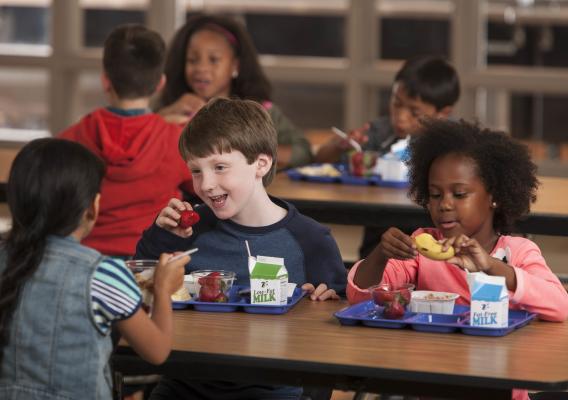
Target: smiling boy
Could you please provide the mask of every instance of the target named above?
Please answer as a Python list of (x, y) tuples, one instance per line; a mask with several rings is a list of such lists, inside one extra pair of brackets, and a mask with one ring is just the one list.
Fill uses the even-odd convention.
[[(293, 205), (268, 195), (266, 188), (272, 180), (276, 171), (277, 143), (276, 133), (269, 114), (260, 104), (252, 101), (218, 98), (211, 101), (199, 111), (184, 130), (180, 139), (179, 150), (192, 172), (195, 192), (204, 203), (194, 208), (202, 217), (195, 226), (184, 229), (179, 227), (180, 211), (192, 208), (188, 203), (173, 198), (160, 213), (154, 224), (145, 232), (137, 247), (137, 258), (153, 258), (167, 249), (184, 250), (193, 247), (199, 248), (186, 268), (190, 271), (205, 268), (224, 269), (236, 272), (238, 285), (249, 285), (247, 241), (253, 256), (259, 255), (284, 258), (290, 282), (296, 283), (308, 291), (312, 300), (338, 299), (338, 292), (345, 292), (346, 273), (339, 250), (329, 230), (313, 220), (300, 214)], [(302, 388), (226, 384), (218, 385), (165, 379), (157, 389), (164, 399), (172, 393), (184, 393), (185, 399), (207, 391), (206, 398), (229, 398), (238, 394), (242, 398), (274, 398), (280, 396), (300, 397)]]

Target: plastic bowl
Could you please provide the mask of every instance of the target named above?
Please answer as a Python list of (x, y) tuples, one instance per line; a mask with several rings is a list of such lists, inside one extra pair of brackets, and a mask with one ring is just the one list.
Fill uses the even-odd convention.
[(184, 287), (188, 290), (189, 294), (193, 297), (198, 293), (198, 289), (196, 289), (196, 283), (194, 279), (194, 276), (190, 274), (186, 274), (188, 275), (184, 275)]
[(414, 289), (415, 285), (409, 283), (397, 286), (386, 283), (375, 285), (368, 288), (376, 305), (382, 306), (393, 301), (397, 301), (405, 306), (410, 302), (411, 297), (411, 293)]
[(452, 314), (453, 312), (455, 301), (459, 296), (458, 294), (449, 292), (427, 291), (414, 291), (411, 296), (410, 311), (420, 313), (448, 314)]
[(228, 302), (229, 297), (229, 293), (236, 278), (235, 272), (222, 270), (211, 270), (198, 270), (190, 273), (191, 278), (187, 279), (190, 281), (193, 280), (193, 288), (198, 300), (204, 302), (220, 302), (218, 303)]
[(129, 260), (125, 261), (127, 266), (133, 273), (137, 283), (141, 290), (142, 296), (142, 303), (148, 307), (151, 306), (153, 299), (153, 278), (156, 267), (159, 261), (153, 260), (139, 259), (141, 260)]
[(375, 174), (375, 170), (378, 158), (378, 152), (372, 151), (363, 151), (359, 152), (353, 151), (348, 154), (349, 162), (349, 171), (351, 175), (356, 176), (370, 176)]

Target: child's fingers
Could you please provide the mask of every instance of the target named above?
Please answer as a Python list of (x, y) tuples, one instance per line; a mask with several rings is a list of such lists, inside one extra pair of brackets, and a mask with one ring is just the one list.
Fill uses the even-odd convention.
[(455, 239), (455, 247), (461, 248), (463, 247), (467, 247), (469, 242), (470, 243), (471, 243), (471, 239), (467, 236), (462, 234)]
[(320, 283), (311, 294), (310, 297), (311, 300), (317, 300), (327, 289), (327, 285), (323, 283)]
[(185, 207), (184, 202), (179, 199), (175, 198), (171, 198), (168, 203), (168, 207), (169, 207), (176, 210), (184, 210), (186, 206)]
[(319, 301), (334, 300), (339, 300), (340, 297), (337, 294), (334, 289), (327, 289), (326, 291), (319, 296), (318, 296), (317, 300)]
[(411, 258), (417, 256), (416, 245), (411, 237), (400, 232), (400, 234), (396, 234), (392, 235), (390, 241), (388, 237), (384, 241), (383, 247), (387, 252), (392, 254), (396, 258), (400, 258), (404, 259)]
[(309, 293), (310, 293), (314, 292), (315, 288), (313, 284), (309, 283), (304, 283), (301, 288)]
[(158, 265), (155, 272), (154, 279), (155, 288), (166, 291), (169, 295), (173, 293), (183, 285), (184, 273), (184, 267), (189, 261), (190, 257), (187, 255), (179, 259), (172, 261), (173, 255), (168, 253), (162, 253), (160, 256)]
[(157, 225), (163, 228), (166, 227), (177, 227), (179, 218), (180, 218), (180, 214), (173, 208), (168, 206), (161, 211), (156, 221)]
[(454, 246), (454, 243), (456, 239), (455, 237), (450, 237), (452, 238), (442, 239), (437, 242), (440, 243), (442, 246), (442, 252), (446, 252), (450, 247)]
[(383, 235), (387, 237), (390, 236), (396, 241), (400, 243), (399, 247), (404, 247), (416, 248), (416, 245), (414, 239), (410, 236), (399, 230), (398, 228), (392, 227)]

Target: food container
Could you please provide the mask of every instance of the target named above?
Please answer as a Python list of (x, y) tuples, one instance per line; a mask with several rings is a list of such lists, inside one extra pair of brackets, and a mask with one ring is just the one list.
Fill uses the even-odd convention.
[(194, 297), (197, 295), (198, 291), (195, 280), (194, 276), (191, 274), (186, 274), (188, 275), (184, 275), (184, 281), (183, 285), (188, 291), (191, 296)]
[(403, 317), (405, 313), (407, 305), (410, 303), (411, 297), (411, 293), (415, 286), (412, 284), (408, 283), (396, 286), (387, 283), (383, 283), (371, 287), (368, 289), (372, 296), (373, 300), (377, 306), (382, 307), (382, 317), (390, 319), (398, 319)]
[(153, 301), (153, 278), (156, 267), (158, 263), (158, 260), (138, 259), (140, 260), (129, 260), (125, 261), (127, 267), (131, 270), (142, 293), (142, 303), (148, 311)]
[(193, 289), (197, 295), (197, 300), (203, 302), (228, 302), (229, 298), (229, 293), (237, 275), (233, 271), (217, 270), (207, 269), (209, 270), (198, 270), (190, 273), (191, 277), (189, 281), (193, 280)]
[(378, 152), (372, 151), (353, 151), (348, 154), (349, 162), (349, 171), (351, 175), (361, 177), (374, 175), (378, 158)]
[(459, 296), (458, 294), (448, 292), (430, 291), (422, 290), (424, 291), (415, 291), (411, 293), (410, 311), (420, 313), (449, 314), (453, 313), (455, 301)]

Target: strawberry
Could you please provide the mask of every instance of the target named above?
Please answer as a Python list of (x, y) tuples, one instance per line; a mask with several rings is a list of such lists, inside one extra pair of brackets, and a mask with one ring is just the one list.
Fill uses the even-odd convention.
[(186, 229), (196, 224), (200, 219), (200, 215), (196, 212), (192, 210), (184, 210), (180, 212), (180, 219), (177, 225), (181, 228)]
[(382, 306), (386, 303), (389, 303), (393, 301), (395, 296), (393, 292), (389, 292), (387, 288), (383, 289), (384, 288), (380, 288), (378, 289), (373, 291), (373, 298), (376, 304)]
[(386, 305), (383, 311), (383, 315), (385, 318), (392, 319), (399, 319), (403, 317), (405, 312), (405, 310), (404, 306), (397, 301), (394, 301)]
[(199, 299), (200, 301), (209, 302), (213, 302), (222, 292), (217, 288), (206, 285), (202, 285), (200, 289), (199, 294)]
[(364, 170), (363, 153), (361, 152), (356, 152), (351, 156), (351, 161), (352, 175), (357, 176), (363, 176)]
[(205, 276), (198, 279), (198, 282), (200, 286), (199, 297), (199, 301), (212, 302), (227, 302), (228, 300), (224, 293), (226, 286), (225, 281), (224, 283), (220, 277), (221, 273), (214, 271)]
[(411, 293), (409, 289), (405, 288), (401, 288), (399, 294), (399, 302), (404, 305), (408, 305), (410, 303), (411, 297)]
[(223, 303), (229, 302), (228, 301), (228, 299), (226, 295), (222, 292), (215, 298), (214, 302)]

